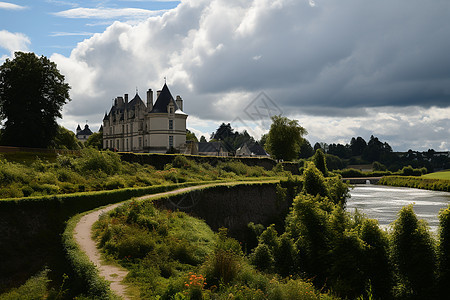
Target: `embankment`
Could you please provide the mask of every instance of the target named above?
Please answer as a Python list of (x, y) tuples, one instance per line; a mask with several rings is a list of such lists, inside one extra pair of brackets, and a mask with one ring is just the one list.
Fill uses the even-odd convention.
[(450, 192), (450, 180), (440, 179), (432, 179), (413, 176), (384, 176), (379, 182), (379, 184), (391, 186), (404, 187), (423, 189), (437, 191), (441, 191)]

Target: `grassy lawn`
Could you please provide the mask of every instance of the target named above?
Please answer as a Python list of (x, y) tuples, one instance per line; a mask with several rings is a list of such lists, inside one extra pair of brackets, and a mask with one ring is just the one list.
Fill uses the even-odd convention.
[(423, 178), (432, 179), (441, 179), (450, 180), (450, 170), (445, 170), (447, 171), (443, 171), (427, 174), (422, 176)]

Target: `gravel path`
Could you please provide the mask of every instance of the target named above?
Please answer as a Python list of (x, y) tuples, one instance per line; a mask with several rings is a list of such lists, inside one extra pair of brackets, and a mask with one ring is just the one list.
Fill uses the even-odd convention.
[[(128, 273), (128, 271), (115, 265), (106, 264), (101, 258), (100, 252), (97, 248), (96, 241), (93, 240), (92, 233), (92, 226), (98, 219), (101, 214), (108, 212), (123, 204), (124, 202), (113, 204), (87, 214), (83, 216), (77, 224), (74, 231), (74, 237), (81, 249), (81, 250), (85, 252), (89, 258), (96, 266), (99, 270), (101, 276), (111, 282), (111, 288), (113, 292), (125, 299), (129, 299), (126, 294), (126, 286), (122, 282)], [(216, 185), (229, 185), (234, 184), (231, 182), (217, 184), (215, 183), (202, 185), (183, 188), (162, 193), (143, 196), (135, 199), (139, 200), (143, 200), (194, 190)], [(237, 183), (243, 184), (248, 182), (241, 181), (243, 182), (235, 182)]]

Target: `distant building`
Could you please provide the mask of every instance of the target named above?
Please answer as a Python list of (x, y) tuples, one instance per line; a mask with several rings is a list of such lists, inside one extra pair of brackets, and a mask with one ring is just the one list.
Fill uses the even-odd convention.
[(87, 141), (87, 140), (93, 133), (90, 129), (88, 125), (87, 123), (82, 131), (80, 125), (77, 126), (76, 131), (76, 138), (81, 141), (83, 142)]
[(236, 156), (246, 157), (269, 157), (269, 156), (262, 146), (261, 147), (257, 142), (249, 146), (246, 142), (240, 147), (236, 150)]
[[(221, 142), (198, 142), (198, 150), (198, 155), (215, 156), (228, 156), (228, 152), (222, 144)], [(193, 153), (193, 154), (197, 154), (197, 153)]]
[(183, 110), (183, 99), (179, 96), (173, 98), (166, 84), (164, 84), (162, 90), (157, 92), (157, 99), (153, 105), (153, 92), (150, 88), (147, 92), (146, 105), (137, 93), (131, 101), (128, 101), (128, 94), (116, 98), (110, 112), (105, 114), (103, 121), (103, 148), (120, 151), (164, 153), (172, 148), (183, 152), (186, 145), (186, 120), (188, 116)]

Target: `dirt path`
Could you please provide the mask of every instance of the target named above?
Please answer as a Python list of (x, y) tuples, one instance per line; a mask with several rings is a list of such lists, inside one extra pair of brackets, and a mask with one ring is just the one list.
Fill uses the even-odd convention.
[[(108, 212), (123, 204), (124, 202), (113, 204), (99, 210), (94, 211), (83, 216), (77, 224), (74, 231), (74, 237), (81, 249), (81, 250), (85, 252), (89, 258), (96, 266), (99, 270), (101, 276), (111, 282), (111, 288), (113, 292), (125, 299), (129, 299), (126, 294), (126, 286), (122, 282), (128, 273), (128, 271), (115, 265), (108, 265), (101, 259), (101, 255), (95, 242), (92, 237), (92, 226), (98, 219), (101, 214)], [(165, 196), (182, 192), (190, 191), (216, 185), (223, 185), (244, 184), (252, 181), (242, 181), (240, 182), (228, 182), (219, 184), (215, 183), (189, 187), (179, 189), (162, 193), (143, 196), (135, 199), (139, 200), (143, 200)]]

